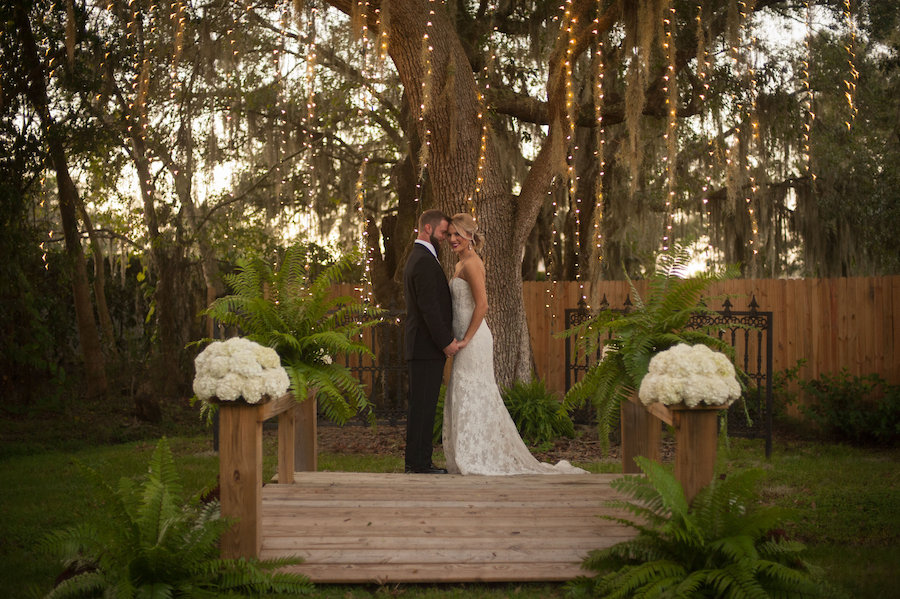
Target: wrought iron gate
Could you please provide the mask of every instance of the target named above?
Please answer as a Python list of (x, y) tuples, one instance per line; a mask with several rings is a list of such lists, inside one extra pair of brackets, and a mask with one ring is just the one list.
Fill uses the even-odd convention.
[[(728, 327), (723, 330), (716, 330), (715, 334), (735, 348), (735, 362), (747, 375), (747, 387), (741, 398), (730, 407), (727, 414), (728, 434), (751, 438), (764, 438), (767, 458), (771, 454), (772, 432), (772, 311), (759, 311), (759, 306), (754, 295), (745, 311), (734, 311), (729, 299), (724, 300), (723, 309), (712, 314), (696, 313), (687, 324), (689, 329), (704, 330), (712, 334), (713, 328)], [(594, 356), (586, 356), (576, 350), (577, 343), (570, 337), (565, 339), (565, 386), (567, 392), (599, 358), (599, 354)], [(592, 315), (582, 297), (577, 308), (565, 309), (565, 328), (569, 329), (588, 320)], [(632, 308), (630, 297), (626, 297), (622, 307), (614, 310), (626, 313)], [(611, 309), (604, 294), (600, 309)]]

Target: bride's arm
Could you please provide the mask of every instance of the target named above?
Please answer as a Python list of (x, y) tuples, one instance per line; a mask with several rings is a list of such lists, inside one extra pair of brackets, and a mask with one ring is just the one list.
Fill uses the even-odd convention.
[(462, 277), (468, 282), (474, 299), (475, 305), (471, 320), (464, 337), (460, 342), (461, 347), (465, 347), (474, 336), (481, 324), (488, 310), (488, 305), (486, 291), (485, 274), (479, 262), (473, 262), (465, 265), (461, 273)]

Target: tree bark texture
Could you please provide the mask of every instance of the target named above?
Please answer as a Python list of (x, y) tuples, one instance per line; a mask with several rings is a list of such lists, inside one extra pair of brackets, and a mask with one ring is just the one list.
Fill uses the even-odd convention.
[(85, 363), (87, 393), (94, 396), (105, 393), (107, 389), (105, 365), (90, 295), (90, 288), (85, 259), (80, 241), (76, 207), (78, 203), (77, 191), (70, 175), (60, 132), (49, 110), (49, 102), (44, 75), (26, 7), (19, 3), (15, 7), (15, 19), (23, 51), (22, 55), (28, 76), (26, 92), (45, 129), (50, 158), (57, 177), (60, 213), (64, 234), (67, 254), (73, 273), (73, 297), (80, 343)]

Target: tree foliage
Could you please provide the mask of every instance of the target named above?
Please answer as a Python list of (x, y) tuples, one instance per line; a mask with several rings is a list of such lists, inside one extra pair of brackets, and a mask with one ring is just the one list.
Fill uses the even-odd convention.
[[(183, 361), (185, 344), (201, 335), (196, 311), (223, 290), (220, 268), (252, 254), (270, 255), (298, 240), (336, 239), (339, 254), (363, 240), (367, 246), (365, 277), (379, 304), (402, 304), (399, 277), (418, 211), (435, 204), (449, 212), (474, 211), (487, 238), (488, 288), (496, 326), (497, 374), (504, 385), (531, 374), (518, 284), (524, 279), (589, 280), (648, 277), (664, 245), (696, 242), (710, 264), (741, 264), (745, 276), (839, 276), (897, 273), (898, 145), (896, 118), (900, 9), (890, 0), (788, 2), (720, 0), (692, 4), (659, 0), (485, 3), (403, 1), (365, 4), (334, 0), (299, 3), (71, 2), (30, 1), (23, 4), (36, 34), (50, 102), (83, 205), (81, 231), (109, 265), (141, 259), (153, 284), (148, 323), (158, 365)], [(24, 99), (27, 78), (5, 5), (0, 80), (4, 151), (26, 138), (44, 150), (35, 171), (45, 171), (49, 136)], [(27, 174), (36, 164), (16, 163), (29, 185), (19, 190), (47, 241), (59, 241), (59, 225), (40, 203), (56, 181)], [(800, 22), (799, 32), (779, 28)]]

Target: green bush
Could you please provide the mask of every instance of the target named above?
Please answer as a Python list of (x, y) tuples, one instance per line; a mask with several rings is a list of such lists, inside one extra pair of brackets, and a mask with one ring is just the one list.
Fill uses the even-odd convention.
[[(365, 355), (373, 358), (371, 350), (359, 340), (361, 331), (379, 323), (383, 312), (349, 296), (332, 297), (332, 285), (345, 279), (361, 259), (357, 253), (351, 252), (326, 268), (310, 263), (306, 246), (296, 245), (288, 248), (277, 270), (260, 257), (239, 260), (237, 271), (223, 278), (234, 293), (214, 301), (204, 313), (223, 323), (237, 327), (247, 339), (276, 350), (291, 381), (291, 391), (299, 403), (305, 401), (309, 390), (315, 390), (319, 408), (325, 417), (338, 424), (344, 424), (355, 416), (362, 415), (374, 424), (374, 414), (365, 387), (337, 357), (348, 355)], [(204, 409), (208, 410), (212, 404), (204, 403)]]
[(101, 503), (95, 522), (84, 522), (64, 530), (49, 534), (41, 546), (44, 552), (60, 561), (68, 576), (47, 595), (47, 599), (69, 597), (131, 597), (208, 598), (245, 596), (249, 593), (308, 593), (313, 587), (306, 577), (275, 571), (283, 566), (299, 563), (299, 559), (258, 560), (254, 559), (220, 559), (219, 537), (232, 524), (220, 517), (218, 501), (202, 502), (198, 496), (185, 503), (180, 499), (181, 487), (168, 442), (163, 437), (154, 451), (145, 480), (139, 485), (124, 477), (115, 490), (105, 483), (96, 471), (84, 468), (95, 483)]
[(877, 443), (888, 444), (900, 441), (900, 385), (891, 385), (876, 373), (864, 376), (853, 375), (844, 369), (836, 375), (823, 374), (819, 379), (799, 382), (806, 394), (806, 402), (799, 407), (805, 417), (822, 432), (836, 440), (859, 444)]
[(567, 585), (570, 595), (579, 597), (718, 598), (820, 597), (841, 596), (823, 581), (820, 571), (803, 561), (804, 544), (788, 540), (780, 524), (788, 512), (777, 508), (760, 506), (755, 496), (755, 484), (764, 471), (748, 470), (709, 484), (689, 504), (679, 481), (660, 464), (639, 456), (636, 460), (646, 476), (627, 476), (612, 483), (614, 489), (632, 497), (633, 501), (612, 501), (609, 505), (627, 510), (635, 519), (605, 517), (638, 530), (638, 537), (605, 549), (591, 552), (583, 564), (583, 568), (599, 573), (595, 578), (579, 578)]
[(549, 443), (560, 437), (575, 437), (574, 425), (563, 405), (546, 387), (541, 379), (535, 377), (529, 382), (518, 381), (501, 392), (507, 409), (515, 423), (519, 432), (526, 444), (533, 446)]

